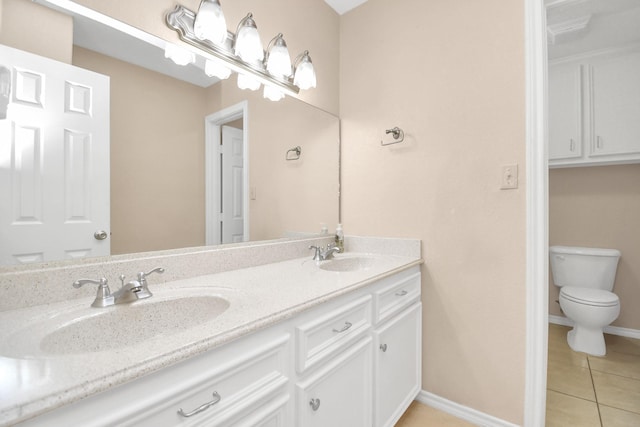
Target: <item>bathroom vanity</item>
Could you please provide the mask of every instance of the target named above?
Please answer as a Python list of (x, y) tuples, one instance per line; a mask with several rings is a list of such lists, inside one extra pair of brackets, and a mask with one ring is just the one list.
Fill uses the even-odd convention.
[[(0, 362), (4, 371), (12, 370), (11, 378), (2, 386), (1, 426), (23, 421), (23, 425), (144, 426), (202, 425), (213, 426), (393, 426), (421, 389), (421, 328), (420, 241), (411, 240), (354, 238), (347, 240), (347, 252), (317, 263), (303, 253), (310, 241), (291, 243), (299, 249), (286, 248), (287, 243), (276, 243), (286, 259), (254, 266), (182, 278), (168, 277), (164, 283), (149, 279), (149, 288), (155, 296), (128, 305), (106, 308), (89, 308), (93, 296), (0, 312), (0, 321), (13, 332), (3, 332)], [(117, 319), (125, 324), (112, 324), (112, 332), (75, 328), (74, 322), (101, 327)], [(255, 251), (274, 252), (273, 244), (255, 245)], [(221, 248), (213, 259), (230, 255)], [(105, 315), (99, 310), (114, 310)]]

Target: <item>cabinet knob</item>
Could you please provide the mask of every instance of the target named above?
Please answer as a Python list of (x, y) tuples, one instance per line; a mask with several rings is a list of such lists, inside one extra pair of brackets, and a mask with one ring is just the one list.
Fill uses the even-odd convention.
[(319, 409), (320, 405), (320, 399), (312, 398), (309, 403), (313, 411), (317, 411)]
[(384, 352), (388, 351), (387, 350), (387, 344), (382, 344), (378, 347)]

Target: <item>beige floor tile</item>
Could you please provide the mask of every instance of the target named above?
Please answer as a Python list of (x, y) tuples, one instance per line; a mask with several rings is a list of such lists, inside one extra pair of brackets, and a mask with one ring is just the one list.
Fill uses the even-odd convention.
[(600, 413), (603, 427), (623, 427), (640, 426), (640, 414), (609, 407), (604, 405), (599, 405)]
[(640, 380), (640, 355), (625, 354), (612, 351), (608, 351), (605, 357), (588, 356), (590, 366), (592, 370), (613, 374)]
[(555, 364), (549, 363), (547, 373), (547, 388), (554, 391), (577, 397), (595, 402), (596, 399), (589, 369), (566, 364)]
[(608, 374), (592, 370), (592, 374), (598, 403), (608, 406), (633, 412), (640, 414), (640, 380), (631, 379), (615, 375)]
[(584, 353), (573, 351), (569, 346), (566, 339), (566, 334), (571, 328), (558, 325), (550, 325), (549, 332), (548, 355), (548, 364), (568, 364), (584, 368), (588, 368), (587, 355)]
[(395, 427), (473, 427), (474, 425), (446, 413), (414, 401), (396, 424)]
[(585, 400), (548, 390), (547, 392), (546, 427), (566, 427), (570, 426), (591, 427), (601, 427), (598, 411), (597, 403)]
[(620, 353), (631, 354), (640, 356), (640, 340), (626, 337), (617, 336), (615, 335), (605, 334), (605, 339), (607, 351), (612, 351)]

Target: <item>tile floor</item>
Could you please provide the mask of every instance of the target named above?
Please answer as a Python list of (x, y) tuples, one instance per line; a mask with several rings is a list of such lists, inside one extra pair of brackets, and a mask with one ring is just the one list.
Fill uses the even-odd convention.
[(566, 341), (566, 334), (572, 328), (550, 324), (549, 329), (549, 343), (548, 358), (546, 427), (555, 427), (577, 426), (584, 427), (627, 427), (640, 426), (640, 340), (605, 334), (607, 349), (607, 355), (603, 357), (590, 356), (584, 353), (572, 351)]
[(396, 424), (395, 427), (474, 427), (474, 425), (438, 410), (414, 401)]

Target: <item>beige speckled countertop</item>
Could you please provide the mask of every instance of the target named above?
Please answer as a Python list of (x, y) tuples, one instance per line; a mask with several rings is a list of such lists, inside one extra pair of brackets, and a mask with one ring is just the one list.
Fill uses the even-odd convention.
[[(150, 288), (155, 295), (151, 298), (132, 303), (139, 306), (156, 304), (161, 309), (172, 309), (173, 303), (165, 304), (161, 303), (178, 297), (220, 296), (229, 302), (229, 308), (217, 317), (197, 323), (188, 328), (167, 326), (166, 332), (145, 338), (143, 333), (139, 334), (143, 340), (134, 345), (100, 351), (73, 353), (74, 347), (83, 348), (79, 339), (73, 339), (73, 347), (65, 348), (72, 354), (49, 354), (41, 350), (43, 337), (60, 326), (69, 324), (73, 318), (94, 316), (102, 310), (119, 310), (118, 316), (133, 306), (121, 305), (104, 309), (90, 308), (93, 296), (0, 312), (0, 425), (8, 425), (56, 408), (170, 365), (295, 315), (302, 311), (359, 288), (388, 275), (421, 264), (418, 241), (418, 255), (406, 253), (402, 256), (355, 253), (338, 254), (336, 258), (364, 256), (375, 259), (375, 263), (363, 270), (352, 272), (335, 272), (322, 270), (308, 256), (264, 265), (156, 284), (150, 279)], [(137, 335), (135, 318), (123, 325), (113, 325), (108, 337), (115, 342)], [(189, 320), (182, 303), (183, 312), (175, 313), (178, 319)], [(95, 330), (97, 337), (102, 331)]]

